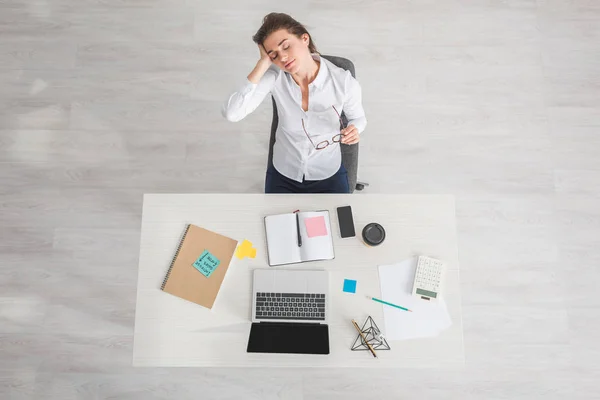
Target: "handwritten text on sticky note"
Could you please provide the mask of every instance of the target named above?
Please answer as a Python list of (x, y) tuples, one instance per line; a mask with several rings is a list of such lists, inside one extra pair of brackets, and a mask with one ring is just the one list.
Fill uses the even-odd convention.
[(206, 250), (205, 249), (200, 256), (192, 265), (206, 277), (210, 277), (210, 276), (218, 266), (220, 262), (216, 257)]
[(324, 217), (319, 215), (318, 217), (306, 218), (304, 220), (307, 232), (309, 238), (321, 236), (327, 236), (327, 230)]

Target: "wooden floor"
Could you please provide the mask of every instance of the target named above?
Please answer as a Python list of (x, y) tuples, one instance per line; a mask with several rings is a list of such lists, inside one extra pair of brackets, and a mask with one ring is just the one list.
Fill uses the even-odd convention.
[[(593, 0), (343, 0), (335, 2), (263, 0), (248, 2), (228, 0), (1, 0), (0, 15), (0, 399), (363, 399), (594, 399), (600, 391), (600, 269), (600, 2)], [(350, 370), (156, 369), (131, 367), (142, 193), (262, 192), (272, 109), (268, 101), (244, 121), (233, 124), (220, 117), (220, 105), (253, 67), (259, 54), (251, 39), (265, 13), (275, 10), (288, 12), (307, 25), (321, 53), (344, 56), (355, 61), (369, 123), (361, 141), (360, 178), (370, 183), (369, 193), (439, 193), (456, 195), (466, 358), (465, 370)]]

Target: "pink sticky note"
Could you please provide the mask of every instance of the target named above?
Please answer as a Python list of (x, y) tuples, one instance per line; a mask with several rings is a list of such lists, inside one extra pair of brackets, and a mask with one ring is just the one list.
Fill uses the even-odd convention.
[(327, 231), (324, 216), (317, 216), (319, 217), (306, 218), (304, 220), (307, 232), (309, 238), (321, 236), (327, 236)]

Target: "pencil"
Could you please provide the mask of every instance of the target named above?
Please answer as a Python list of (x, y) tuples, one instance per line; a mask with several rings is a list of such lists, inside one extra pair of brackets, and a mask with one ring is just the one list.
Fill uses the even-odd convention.
[(301, 247), (302, 245), (302, 241), (300, 231), (300, 227), (298, 211), (296, 211), (296, 217), (297, 233), (297, 237), (298, 247)]
[(373, 348), (368, 342), (366, 339), (366, 338), (355, 321), (356, 320), (352, 320), (352, 322), (355, 328), (356, 329), (363, 340), (368, 347), (374, 357), (377, 358), (377, 356), (374, 349)]
[(405, 311), (412, 312), (412, 310), (406, 308), (392, 303), (387, 302), (377, 298), (367, 295), (366, 297), (372, 300), (380, 303), (386, 305), (400, 309), (404, 310)]

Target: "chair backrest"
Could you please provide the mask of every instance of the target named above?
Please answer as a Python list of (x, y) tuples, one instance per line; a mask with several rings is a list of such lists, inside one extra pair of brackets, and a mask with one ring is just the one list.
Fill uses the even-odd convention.
[[(350, 193), (354, 192), (356, 186), (357, 178), (358, 163), (359, 143), (352, 145), (340, 144), (342, 155), (342, 163), (347, 170), (349, 183)], [(269, 145), (268, 166), (272, 166), (273, 152), (273, 148), (276, 138), (276, 132), (278, 125), (278, 118), (277, 107), (274, 99), (272, 96), (273, 111), (273, 115)], [(326, 59), (335, 65), (349, 71), (353, 77), (356, 77), (354, 64), (349, 60), (345, 58), (335, 56), (321, 55), (321, 57)], [(348, 121), (344, 113), (342, 112), (341, 116), (345, 126)]]

